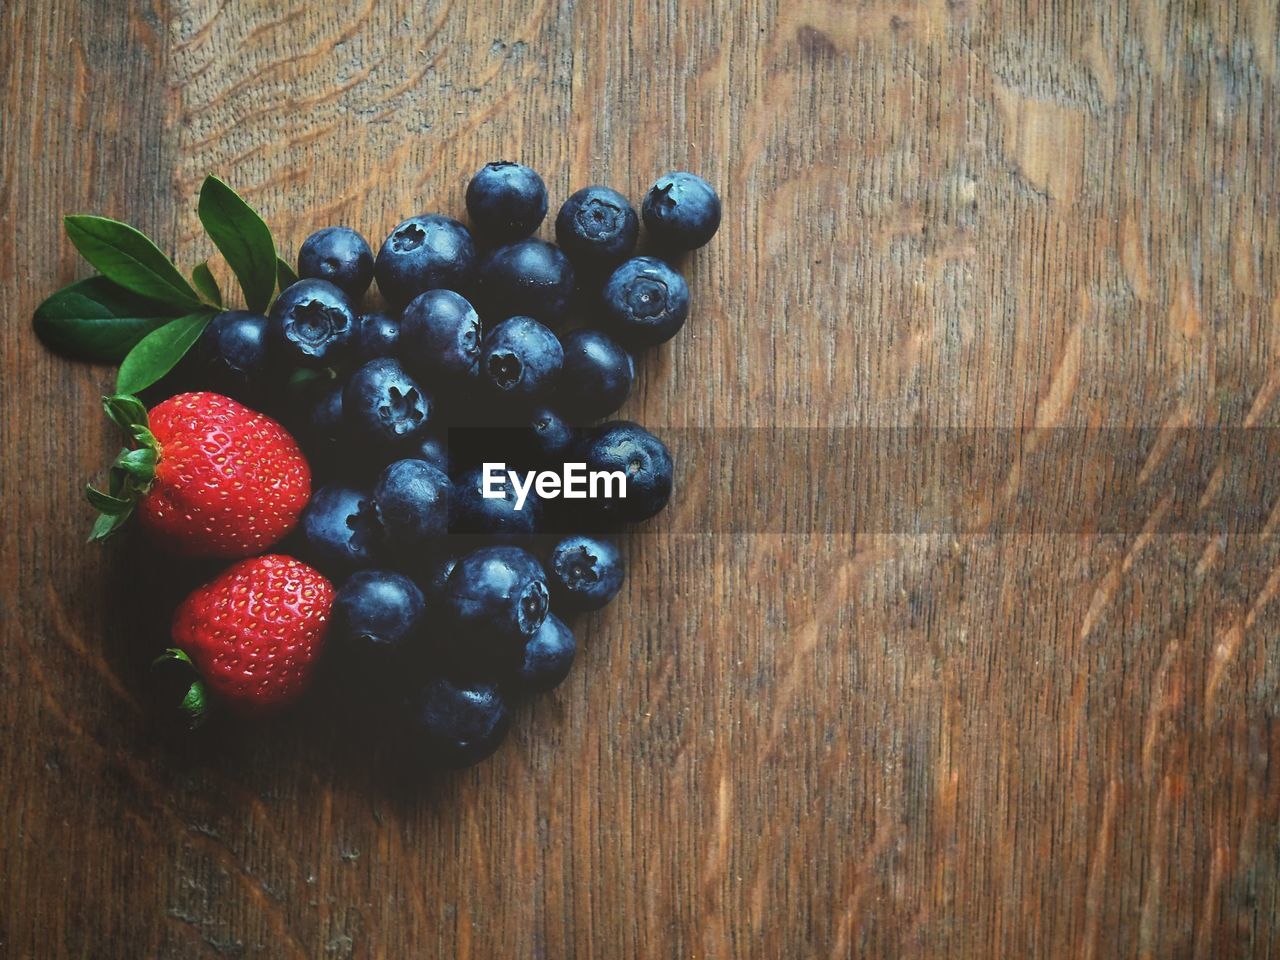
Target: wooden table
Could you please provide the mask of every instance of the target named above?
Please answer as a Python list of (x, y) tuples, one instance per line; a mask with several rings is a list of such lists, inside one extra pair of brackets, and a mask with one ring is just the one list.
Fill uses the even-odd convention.
[[(995, 430), (1276, 426), (1280, 343), (1280, 30), (1274, 2), (1021, 4), (956, 0), (422, 3), (9, 0), (0, 12), (3, 341), (3, 671), (0, 675), (0, 954), (11, 957), (1078, 957), (1280, 956), (1279, 547), (1265, 518), (1239, 534), (1163, 523), (1167, 489), (1142, 472), (1123, 490), (1151, 507), (1112, 528), (1052, 518), (1092, 492), (1069, 481), (1023, 494), (1016, 471), (980, 476), (955, 504), (1024, 500), (1041, 525), (995, 524), (981, 511), (837, 526), (837, 512), (756, 527), (742, 512), (762, 482), (765, 502), (911, 488), (910, 457), (877, 458), (893, 427)], [(516, 156), (546, 173), (555, 205), (580, 184), (611, 183), (635, 197), (666, 168), (698, 169), (722, 189), (726, 219), (714, 243), (687, 260), (696, 312), (681, 338), (647, 357), (626, 415), (663, 429), (692, 428), (671, 519), (627, 546), (633, 575), (615, 604), (581, 624), (584, 655), (561, 690), (519, 710), (513, 738), (490, 763), (422, 788), (385, 745), (346, 736), (344, 718), (313, 707), (247, 741), (194, 750), (158, 738), (143, 709), (143, 678), (175, 597), (136, 547), (86, 548), (82, 487), (116, 446), (96, 405), (112, 373), (49, 356), (29, 332), (40, 298), (87, 271), (58, 227), (63, 212), (99, 212), (137, 222), (190, 265), (210, 253), (193, 216), (199, 181), (216, 170), (258, 204), (291, 253), (313, 227), (343, 221), (379, 240), (399, 217), (425, 209), (460, 214), (467, 176), (487, 159)], [(748, 469), (716, 427), (838, 428), (863, 450), (846, 490), (821, 490), (793, 456)]]

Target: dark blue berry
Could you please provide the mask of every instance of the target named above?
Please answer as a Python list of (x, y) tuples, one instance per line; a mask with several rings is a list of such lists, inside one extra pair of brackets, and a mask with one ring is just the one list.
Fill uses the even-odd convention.
[(549, 393), (559, 378), (564, 358), (562, 346), (555, 334), (540, 322), (528, 316), (514, 316), (495, 325), (484, 338), (480, 362), (480, 376), (492, 395), (508, 403), (531, 400)]
[(508, 477), (496, 487), (505, 493), (505, 497), (485, 498), (484, 493), (484, 472), (482, 465), (466, 471), (457, 477), (451, 490), (450, 509), (450, 533), (466, 535), (493, 535), (509, 542), (521, 541), (537, 531), (542, 505), (535, 492), (530, 490), (520, 509), (516, 506), (519, 501)]
[(571, 630), (556, 616), (548, 614), (539, 630), (526, 644), (522, 661), (515, 674), (515, 683), (522, 692), (531, 693), (547, 692), (559, 685), (570, 673), (577, 651), (577, 643)]
[(377, 517), (372, 496), (368, 491), (337, 484), (328, 484), (314, 492), (302, 516), (300, 526), (302, 533), (304, 558), (326, 572), (341, 573), (371, 565), (382, 547), (383, 533)]
[(444, 589), (444, 612), (452, 629), (445, 641), (446, 653), (454, 663), (467, 667), (500, 672), (517, 666), (525, 645), (540, 629), (549, 611), (550, 596), (544, 570), (535, 558), (523, 549), (507, 546), (482, 547), (461, 557), (450, 573)]
[(637, 257), (623, 263), (608, 277), (603, 292), (603, 307), (608, 329), (624, 342), (638, 347), (656, 346), (672, 338), (685, 323), (689, 309), (689, 291), (685, 278), (665, 262), (652, 257)]
[(271, 337), (289, 363), (313, 367), (330, 365), (340, 360), (346, 353), (354, 333), (356, 318), (346, 294), (331, 282), (318, 279), (303, 279), (285, 289), (272, 304), (269, 316)]
[(216, 315), (205, 328), (195, 350), (197, 367), (206, 387), (240, 400), (252, 402), (261, 395), (269, 371), (268, 320), (263, 315), (240, 311), (229, 311)]
[(639, 229), (639, 218), (624, 196), (608, 187), (590, 186), (573, 193), (559, 211), (555, 224), (557, 242), (577, 267), (588, 271), (610, 269), (630, 256), (635, 246)]
[(557, 405), (578, 423), (598, 419), (616, 411), (627, 399), (635, 379), (635, 368), (632, 356), (605, 333), (583, 327), (565, 334), (561, 339), (564, 352), (564, 364), (559, 382)]
[(455, 385), (476, 375), (481, 351), (482, 331), (480, 319), (470, 302), (454, 291), (441, 289), (425, 292), (414, 298), (405, 308), (400, 320), (401, 338), (401, 355), (408, 367), (435, 385), (438, 378)]
[(358, 317), (353, 342), (353, 354), (356, 361), (361, 363), (378, 358), (396, 355), (400, 336), (400, 325), (398, 321), (384, 312), (365, 313)]
[(582, 612), (600, 609), (612, 600), (620, 590), (625, 576), (625, 564), (621, 553), (613, 540), (585, 535), (569, 535), (557, 541), (548, 555), (547, 572), (555, 608), (567, 612)]
[(383, 470), (374, 486), (374, 497), (381, 522), (390, 542), (402, 550), (424, 547), (432, 541), (448, 533), (449, 519), (450, 482), (448, 476), (435, 466), (422, 460), (404, 459), (392, 463)]
[(448, 474), (450, 470), (450, 454), (448, 441), (445, 437), (434, 434), (428, 434), (417, 439), (412, 448), (411, 456), (416, 459), (422, 460), (431, 464), (444, 473)]
[(356, 436), (387, 447), (420, 435), (427, 428), (431, 407), (430, 400), (418, 383), (407, 374), (395, 359), (381, 358), (368, 362), (352, 374), (343, 392), (344, 418)]
[(328, 457), (337, 453), (348, 436), (344, 418), (342, 400), (344, 383), (334, 382), (325, 386), (308, 401), (302, 423), (301, 438), (310, 453), (314, 456)]
[(394, 669), (398, 658), (413, 641), (421, 625), (425, 607), (424, 595), (414, 582), (401, 574), (385, 570), (362, 570), (353, 574), (338, 588), (333, 602), (330, 628), (326, 638), (343, 666), (365, 672)]
[(508, 161), (488, 163), (471, 178), (466, 191), (466, 206), (471, 223), (477, 235), (492, 243), (507, 243), (527, 237), (537, 229), (546, 215), (548, 207), (547, 190), (541, 177), (528, 166)]
[(474, 765), (488, 757), (500, 746), (510, 727), (510, 713), (497, 687), (490, 683), (473, 683), (437, 678), (428, 682), (409, 702), (409, 714), (412, 733), (416, 736), (425, 761), (433, 767), (458, 769)]
[(570, 301), (574, 286), (574, 273), (568, 258), (557, 247), (537, 239), (528, 239), (497, 248), (482, 261), (477, 271), (477, 287), (478, 305), (487, 319), (498, 320), (521, 314), (527, 315), (553, 326), (561, 322)]
[(622, 472), (626, 479), (626, 497), (599, 497), (593, 504), (598, 517), (605, 521), (637, 522), (652, 517), (665, 507), (670, 497), (673, 480), (673, 461), (666, 447), (659, 439), (637, 424), (629, 421), (612, 421), (592, 430), (583, 444), (581, 456), (588, 473), (599, 471)]
[(528, 427), (518, 444), (524, 448), (521, 452), (531, 465), (551, 464), (562, 460), (575, 443), (577, 435), (571, 424), (557, 412), (548, 407), (540, 407), (531, 415)]
[(465, 288), (473, 274), (476, 256), (474, 241), (465, 226), (456, 220), (437, 214), (424, 214), (404, 221), (395, 228), (383, 244), (376, 259), (375, 273), (379, 289), (387, 300), (400, 308), (419, 294), (428, 290), (442, 288), (454, 289)]
[(298, 260), (298, 274), (300, 278), (313, 278), (327, 280), (340, 288), (351, 298), (359, 298), (367, 291), (373, 278), (374, 260), (370, 246), (359, 233), (347, 227), (336, 226), (322, 229), (309, 236), (300, 249)]
[(673, 172), (660, 177), (646, 195), (642, 207), (643, 220), (649, 235), (659, 247), (675, 251), (692, 250), (707, 243), (718, 229), (721, 219), (721, 202), (716, 192), (706, 180), (689, 172)]

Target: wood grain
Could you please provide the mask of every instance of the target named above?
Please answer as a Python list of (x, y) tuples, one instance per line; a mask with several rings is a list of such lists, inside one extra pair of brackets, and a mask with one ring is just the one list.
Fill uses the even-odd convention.
[[(402, 216), (427, 209), (457, 214), (469, 172), (491, 158), (516, 155), (544, 171), (556, 204), (579, 184), (607, 182), (634, 196), (666, 168), (699, 169), (721, 188), (727, 216), (714, 243), (687, 260), (696, 313), (681, 338), (648, 357), (627, 414), (656, 427), (1273, 427), (1278, 424), (1280, 25), (1269, 0), (1020, 3), (943, 0), (349, 2), (162, 0), (89, 4), (11, 0), (0, 8), (0, 275), (3, 279), (3, 669), (0, 673), (0, 954), (15, 957), (1251, 957), (1280, 956), (1280, 656), (1280, 550), (1269, 524), (1241, 535), (1161, 528), (1158, 496), (1146, 521), (1120, 533), (803, 529), (782, 533), (724, 532), (741, 502), (714, 474), (716, 432), (680, 472), (712, 520), (631, 540), (632, 577), (616, 604), (583, 623), (584, 655), (564, 688), (521, 711), (511, 743), (483, 767), (417, 787), (388, 747), (346, 737), (347, 718), (314, 708), (250, 740), (187, 750), (155, 736), (140, 701), (145, 664), (187, 571), (164, 575), (126, 550), (87, 550), (80, 489), (115, 444), (96, 410), (111, 373), (47, 356), (27, 323), (41, 297), (85, 271), (58, 230), (61, 213), (94, 212), (129, 218), (193, 264), (210, 252), (196, 231), (195, 196), (204, 173), (216, 170), (258, 204), (291, 253), (313, 227), (341, 220), (378, 239)], [(793, 469), (768, 479), (784, 501), (811, 481)]]

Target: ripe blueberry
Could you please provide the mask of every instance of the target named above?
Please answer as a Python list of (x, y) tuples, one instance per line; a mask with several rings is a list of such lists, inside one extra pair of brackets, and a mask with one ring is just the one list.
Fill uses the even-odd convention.
[(549, 325), (556, 325), (561, 321), (574, 289), (574, 271), (566, 255), (553, 245), (537, 239), (528, 239), (504, 246), (490, 252), (477, 269), (477, 291), (478, 305), (487, 319), (502, 319), (520, 314), (527, 314)]
[(577, 267), (586, 270), (611, 269), (631, 255), (636, 243), (639, 229), (639, 218), (625, 197), (616, 191), (602, 186), (590, 186), (573, 193), (560, 209), (555, 223), (556, 241)]
[(268, 322), (266, 316), (242, 311), (229, 311), (216, 315), (205, 328), (196, 347), (196, 362), (208, 387), (237, 399), (252, 401), (260, 395), (269, 369)]
[(490, 162), (473, 176), (466, 190), (466, 206), (471, 223), (477, 235), (493, 243), (507, 243), (527, 237), (535, 231), (545, 217), (548, 207), (547, 190), (541, 177), (532, 169), (522, 164), (506, 161)]
[(716, 192), (706, 180), (689, 172), (673, 172), (660, 177), (648, 192), (642, 204), (642, 212), (646, 230), (658, 246), (675, 251), (691, 250), (706, 244), (719, 228), (721, 217), (721, 202)]
[(484, 498), (484, 475), (482, 467), (477, 467), (460, 474), (452, 486), (450, 502), (450, 533), (465, 535), (492, 535), (508, 542), (518, 542), (536, 533), (540, 517), (541, 505), (535, 492), (529, 491), (521, 509), (516, 510), (517, 496), (508, 477), (501, 486), (506, 495), (501, 498)]
[(451, 290), (438, 289), (425, 292), (414, 298), (405, 308), (400, 320), (402, 356), (406, 365), (416, 373), (434, 384), (440, 378), (455, 384), (475, 376), (478, 367), (482, 338), (482, 328), (478, 314), (464, 297)]
[(555, 384), (560, 374), (564, 356), (560, 341), (552, 331), (531, 317), (515, 316), (503, 321), (492, 328), (485, 337), (480, 358), (480, 375), (493, 396), (508, 401), (525, 401), (547, 394)]
[(637, 522), (655, 516), (667, 503), (671, 494), (673, 479), (673, 461), (666, 447), (659, 439), (637, 424), (627, 421), (611, 421), (593, 430), (584, 441), (581, 455), (588, 472), (603, 471), (622, 471), (626, 477), (626, 497), (600, 498), (593, 503), (598, 517), (605, 521)]
[(348, 227), (336, 226), (322, 229), (310, 235), (300, 249), (298, 259), (298, 274), (300, 278), (316, 278), (332, 282), (352, 298), (359, 298), (367, 291), (373, 277), (374, 263), (372, 251), (362, 236)]
[(374, 487), (374, 499), (382, 525), (391, 543), (403, 550), (425, 547), (432, 540), (447, 534), (449, 525), (449, 503), (450, 481), (446, 474), (425, 460), (405, 459), (392, 463), (383, 470)]
[(685, 279), (665, 262), (652, 257), (637, 257), (623, 263), (608, 277), (603, 292), (603, 306), (608, 329), (624, 342), (639, 347), (655, 346), (672, 338), (685, 323), (689, 309), (689, 291)]
[(488, 757), (500, 746), (510, 727), (510, 713), (497, 687), (490, 683), (473, 683), (437, 678), (427, 682), (423, 689), (412, 697), (408, 705), (411, 728), (418, 738), (424, 759), (433, 767), (458, 769), (474, 765)]
[(346, 294), (330, 282), (318, 279), (303, 279), (285, 289), (273, 303), (269, 315), (271, 335), (284, 357), (292, 363), (313, 367), (329, 365), (341, 359), (347, 350), (354, 332), (355, 316)]
[(329, 484), (314, 492), (301, 518), (301, 527), (305, 559), (327, 572), (341, 573), (369, 565), (380, 551), (383, 536), (370, 492), (338, 484)]
[(559, 685), (569, 675), (577, 650), (577, 643), (571, 630), (556, 616), (548, 614), (539, 630), (525, 645), (522, 662), (516, 671), (515, 683), (522, 692), (531, 693), (547, 692)]
[(379, 289), (388, 301), (401, 307), (423, 291), (439, 288), (459, 289), (469, 283), (474, 269), (476, 256), (474, 241), (465, 226), (456, 220), (437, 214), (424, 214), (404, 221), (395, 228), (383, 244), (376, 259), (375, 273)]
[(621, 406), (629, 394), (635, 377), (635, 366), (631, 355), (605, 333), (582, 327), (561, 337), (564, 353), (564, 364), (558, 388), (557, 405), (577, 422), (594, 420), (611, 414)]
[(616, 544), (609, 539), (583, 535), (569, 535), (557, 541), (548, 555), (548, 579), (556, 609), (572, 612), (597, 610), (609, 603), (620, 590), (625, 574), (624, 560)]
[(421, 624), (425, 607), (424, 595), (414, 582), (401, 574), (385, 570), (361, 570), (351, 575), (337, 591), (333, 603), (330, 631), (326, 639), (344, 665), (365, 672), (388, 669), (413, 639)]
[(353, 338), (353, 354), (356, 361), (362, 363), (376, 358), (396, 355), (399, 339), (400, 325), (397, 320), (385, 313), (375, 312), (364, 314), (358, 317)]
[(444, 589), (445, 613), (453, 629), (446, 643), (446, 652), (456, 663), (484, 669), (501, 671), (518, 665), (525, 643), (537, 633), (549, 612), (549, 590), (543, 568), (531, 554), (519, 548), (507, 546), (482, 547), (461, 557), (450, 573)]
[(540, 465), (562, 460), (577, 439), (576, 432), (569, 422), (550, 407), (540, 407), (535, 410), (530, 418), (528, 427), (517, 441), (517, 452), (523, 455), (523, 460), (533, 465)]
[(352, 374), (343, 392), (344, 419), (356, 435), (387, 447), (421, 434), (427, 428), (431, 407), (430, 400), (417, 382), (407, 375), (396, 359), (380, 358), (367, 363)]

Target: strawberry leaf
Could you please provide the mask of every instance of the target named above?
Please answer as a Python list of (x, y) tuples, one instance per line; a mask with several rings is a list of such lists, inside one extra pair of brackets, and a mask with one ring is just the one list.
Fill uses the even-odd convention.
[(208, 308), (171, 321), (144, 337), (125, 358), (118, 372), (116, 390), (123, 394), (134, 394), (155, 383), (171, 370), (196, 341), (214, 314), (213, 310)]
[(99, 276), (73, 283), (56, 292), (37, 307), (33, 317), (33, 330), (45, 345), (71, 358), (92, 362), (119, 362), (148, 333), (174, 318), (178, 313), (169, 305), (142, 297), (106, 278)]
[(249, 309), (259, 313), (265, 311), (276, 285), (278, 260), (270, 231), (260, 216), (232, 188), (215, 176), (209, 175), (202, 185), (198, 206), (198, 215), (208, 234), (228, 262), (240, 285)]
[(192, 309), (200, 306), (199, 296), (166, 255), (148, 238), (132, 226), (104, 217), (78, 215), (63, 218), (66, 232), (78, 250), (103, 276), (134, 293), (177, 309)]

